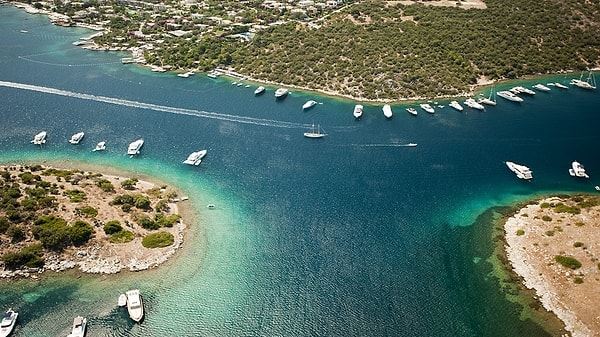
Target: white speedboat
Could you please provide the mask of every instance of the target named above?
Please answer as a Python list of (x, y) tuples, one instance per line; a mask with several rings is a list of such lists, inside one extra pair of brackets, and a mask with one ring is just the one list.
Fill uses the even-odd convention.
[(280, 88), (276, 90), (274, 94), (275, 98), (277, 98), (277, 99), (285, 97), (289, 92), (288, 89), (282, 88)]
[(118, 303), (117, 303), (119, 307), (123, 307), (127, 305), (127, 296), (124, 294), (120, 294), (119, 298), (118, 299)]
[(362, 116), (363, 110), (363, 105), (358, 104), (354, 106), (353, 115), (356, 118), (360, 118)]
[(321, 138), (327, 135), (328, 134), (324, 133), (324, 130), (320, 129), (320, 125), (317, 125), (316, 129), (314, 124), (312, 124), (312, 126), (310, 130), (304, 133), (304, 136), (310, 138)]
[(385, 104), (382, 109), (383, 111), (384, 116), (387, 118), (391, 118), (393, 114), (391, 107), (389, 104)]
[(510, 91), (515, 94), (524, 93), (531, 95), (535, 95), (535, 91), (532, 90), (524, 87), (522, 86), (518, 86), (511, 88)]
[(5, 337), (9, 335), (11, 333), (15, 326), (18, 315), (19, 314), (11, 309), (9, 309), (2, 315), (2, 319), (0, 323), (0, 337)]
[(568, 89), (568, 86), (565, 85), (559, 82), (553, 82), (555, 83), (550, 83), (547, 85), (552, 85), (559, 88), (564, 89)]
[(546, 91), (546, 92), (551, 90), (550, 88), (542, 84), (539, 83), (532, 86), (532, 87), (537, 90), (542, 91)]
[(468, 98), (464, 103), (465, 105), (471, 108), (479, 110), (485, 110), (485, 108), (482, 104), (478, 102), (473, 98)]
[(132, 156), (140, 153), (140, 150), (144, 143), (144, 141), (143, 139), (139, 139), (129, 144), (131, 145), (128, 146), (127, 154)]
[(516, 102), (522, 102), (523, 100), (522, 98), (517, 96), (511, 92), (509, 91), (499, 91), (498, 93), (497, 91), (497, 95), (505, 99)]
[(572, 167), (573, 168), (569, 169), (569, 173), (571, 176), (583, 178), (589, 178), (589, 176), (585, 171), (585, 169), (583, 165), (576, 161), (572, 161)]
[(408, 107), (410, 108), (406, 108), (407, 112), (414, 116), (416, 116), (418, 114), (417, 110), (412, 107)]
[(67, 337), (84, 337), (86, 332), (87, 319), (83, 317), (79, 316), (78, 316), (74, 318), (71, 334)]
[(254, 94), (257, 96), (263, 94), (265, 91), (266, 90), (264, 86), (259, 86), (259, 87), (255, 89)]
[(302, 109), (305, 110), (311, 108), (317, 104), (319, 102), (317, 102), (313, 100), (311, 100), (307, 101), (307, 102), (303, 104)]
[(100, 141), (92, 151), (102, 151), (106, 149), (106, 143), (105, 141), (101, 141), (101, 143)]
[(48, 134), (44, 131), (42, 131), (35, 135), (34, 139), (30, 142), (36, 145), (41, 145), (45, 143), (46, 141), (46, 136)]
[(79, 132), (75, 134), (70, 138), (69, 143), (74, 144), (74, 145), (79, 144), (79, 143), (83, 138), (85, 134), (83, 133), (85, 132)]
[(143, 317), (144, 313), (142, 299), (139, 290), (135, 289), (136, 290), (130, 290), (126, 292), (127, 300), (127, 308), (130, 318), (136, 322), (140, 322)]
[(510, 170), (514, 172), (518, 178), (526, 180), (529, 180), (533, 178), (532, 175), (532, 171), (526, 166), (514, 163), (514, 162), (507, 161), (506, 164)]
[(208, 150), (203, 150), (191, 153), (185, 161), (182, 162), (185, 164), (198, 166), (201, 162), (201, 159), (206, 155), (207, 151)]
[(449, 104), (449, 106), (457, 110), (458, 111), (463, 111), (463, 107), (460, 105), (458, 101), (451, 101)]
[(433, 107), (429, 104), (427, 103), (423, 103), (419, 105), (423, 110), (427, 112), (432, 114), (436, 112), (435, 111)]

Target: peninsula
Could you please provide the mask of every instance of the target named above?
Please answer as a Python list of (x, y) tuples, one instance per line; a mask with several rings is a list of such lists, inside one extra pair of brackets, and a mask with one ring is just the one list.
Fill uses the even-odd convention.
[(539, 300), (545, 309), (552, 312), (565, 323), (565, 327), (574, 337), (593, 336), (600, 336), (600, 309), (597, 304), (600, 300), (600, 230), (600, 200), (599, 196), (578, 195), (549, 197), (529, 204), (519, 210), (505, 222), (506, 254), (513, 269), (522, 279), (525, 286), (536, 291)]
[(570, 1), (546, 0), (487, 0), (451, 1), (445, 0), (385, 1), (299, 0), (290, 1), (262, 0), (251, 2), (229, 0), (217, 2), (205, 1), (158, 2), (125, 0), (103, 1), (90, 0), (82, 2), (42, 1), (17, 5), (26, 7), (28, 12), (47, 14), (55, 24), (67, 26), (80, 26), (100, 30), (84, 41), (72, 41), (86, 49), (128, 51), (133, 55), (122, 62), (143, 64), (155, 71), (174, 71), (186, 78), (195, 73), (223, 69), (257, 81), (282, 86), (292, 86), (362, 101), (400, 101), (439, 97), (470, 96), (478, 86), (506, 79), (514, 79), (532, 75), (576, 72), (600, 66), (600, 17), (594, 2), (582, 0)]
[(125, 269), (136, 271), (150, 268), (161, 264), (181, 246), (185, 227), (179, 214), (177, 192), (173, 189), (137, 179), (77, 170), (60, 169), (38, 165), (10, 165), (0, 167), (0, 189), (1, 193), (0, 214), (0, 278), (34, 276), (46, 270), (60, 271), (77, 267), (81, 272), (106, 274), (117, 273)]

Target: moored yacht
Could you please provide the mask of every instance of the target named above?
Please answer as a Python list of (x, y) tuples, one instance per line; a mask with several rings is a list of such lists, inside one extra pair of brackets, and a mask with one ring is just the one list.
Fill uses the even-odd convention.
[(479, 110), (484, 110), (485, 108), (482, 104), (478, 102), (473, 98), (468, 98), (464, 103), (465, 105), (471, 108)]
[(427, 103), (420, 104), (420, 106), (424, 111), (425, 111), (432, 114), (436, 112), (435, 111), (433, 107), (429, 104)]
[(139, 290), (135, 289), (136, 290), (130, 290), (126, 292), (127, 300), (127, 308), (130, 318), (136, 322), (140, 322), (143, 317), (144, 313), (142, 299)]
[(208, 150), (203, 150), (191, 153), (185, 161), (182, 162), (185, 164), (198, 166), (201, 162), (201, 159), (206, 155), (207, 151)]
[(511, 92), (509, 91), (499, 91), (498, 93), (497, 91), (497, 95), (505, 99), (516, 102), (522, 102), (523, 100), (522, 98), (517, 96)]
[(92, 151), (102, 151), (106, 149), (106, 143), (105, 141), (101, 141), (101, 143), (100, 141)]
[(559, 88), (564, 89), (568, 89), (568, 86), (567, 86), (563, 84), (558, 82), (553, 82), (555, 83), (549, 83), (549, 85), (552, 85)]
[(355, 118), (360, 118), (362, 116), (363, 110), (363, 105), (358, 104), (354, 106), (353, 115)]
[(538, 84), (533, 85), (533, 88), (541, 91), (546, 91), (546, 92), (551, 90), (550, 88), (542, 84), (538, 83)]
[(391, 118), (393, 114), (391, 107), (389, 104), (385, 104), (382, 109), (383, 111), (384, 116), (387, 118)]
[(285, 97), (289, 92), (288, 89), (284, 88), (280, 88), (276, 90), (274, 94), (275, 98), (277, 98), (277, 99)]
[(128, 146), (127, 154), (132, 156), (140, 153), (140, 150), (144, 143), (144, 141), (143, 139), (139, 139), (129, 144), (131, 145)]
[(263, 94), (265, 91), (266, 90), (264, 86), (259, 86), (259, 87), (255, 89), (254, 94), (258, 96), (259, 95)]
[(315, 124), (312, 124), (312, 126), (310, 130), (304, 133), (304, 136), (308, 138), (321, 138), (327, 136), (327, 135), (321, 128), (320, 130), (320, 125), (316, 125), (318, 126), (315, 128)]
[(36, 145), (41, 145), (45, 143), (46, 141), (46, 137), (47, 133), (44, 131), (42, 131), (40, 132), (34, 136), (34, 139), (30, 142)]
[(316, 105), (319, 102), (317, 102), (313, 100), (308, 100), (310, 101), (305, 102), (302, 107), (303, 110), (309, 109)]
[(78, 316), (74, 318), (71, 334), (67, 337), (84, 337), (86, 332), (87, 319), (83, 317), (79, 316)]
[(0, 323), (0, 337), (5, 337), (9, 335), (11, 333), (15, 326), (18, 315), (18, 313), (11, 309), (9, 309), (2, 315), (2, 319)]
[(583, 165), (576, 161), (573, 161), (572, 164), (572, 168), (569, 169), (569, 173), (571, 176), (585, 178), (589, 178), (589, 175), (586, 173)]
[(463, 111), (463, 107), (460, 105), (458, 101), (451, 101), (449, 104), (449, 106), (457, 110), (458, 111)]
[(595, 79), (592, 72), (590, 71), (588, 75), (588, 76), (587, 80), (583, 81), (583, 72), (581, 73), (580, 78), (581, 79), (572, 79), (570, 83), (571, 84), (584, 89), (596, 89), (596, 84)]
[(526, 88), (522, 86), (518, 86), (511, 88), (510, 91), (515, 94), (524, 93), (531, 95), (535, 95), (536, 94), (533, 90)]
[(506, 164), (510, 170), (514, 172), (518, 178), (526, 180), (529, 180), (533, 178), (532, 175), (532, 171), (526, 166), (514, 163), (515, 162), (507, 161)]
[(416, 116), (418, 114), (417, 110), (412, 107), (408, 107), (410, 108), (406, 108), (407, 112), (414, 116)]
[(83, 133), (85, 132), (79, 132), (75, 134), (70, 138), (69, 143), (73, 144), (74, 145), (79, 144), (79, 143), (83, 138), (85, 134)]

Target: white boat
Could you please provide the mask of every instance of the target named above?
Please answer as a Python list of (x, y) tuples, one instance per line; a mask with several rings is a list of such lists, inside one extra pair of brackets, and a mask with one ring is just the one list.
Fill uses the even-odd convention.
[(584, 89), (596, 89), (596, 84), (595, 79), (592, 72), (591, 71), (588, 73), (588, 77), (584, 82), (583, 77), (583, 73), (584, 75), (583, 71), (580, 76), (580, 79), (573, 79), (571, 80), (571, 84)]
[(182, 162), (185, 164), (198, 166), (201, 162), (201, 159), (206, 155), (207, 151), (208, 150), (203, 150), (191, 153), (185, 161)]
[(423, 103), (419, 105), (423, 110), (427, 112), (432, 114), (436, 112), (435, 111), (433, 107), (429, 104), (427, 103)]
[(358, 104), (354, 106), (353, 115), (356, 118), (360, 118), (362, 116), (363, 110), (363, 105)]
[(260, 95), (264, 93), (265, 91), (266, 90), (264, 86), (259, 86), (259, 87), (255, 89), (254, 94), (256, 95)]
[(127, 305), (127, 296), (124, 294), (120, 294), (119, 298), (118, 299), (118, 303), (117, 303), (119, 307), (123, 307)]
[(321, 138), (327, 135), (327, 134), (323, 132), (324, 131), (320, 129), (320, 125), (316, 125), (318, 126), (315, 128), (315, 124), (312, 124), (311, 130), (304, 133), (304, 136), (310, 138)]
[(92, 151), (102, 151), (106, 149), (106, 143), (105, 141), (101, 141), (101, 143), (100, 141)]
[(522, 86), (518, 86), (511, 88), (509, 91), (515, 94), (524, 93), (531, 95), (535, 95), (535, 91), (532, 90), (524, 87)]
[(207, 76), (214, 79), (219, 77), (221, 74), (221, 73), (215, 70), (209, 72), (208, 71)]
[(84, 337), (86, 332), (87, 319), (83, 317), (79, 316), (78, 316), (74, 318), (71, 334), (67, 337)]
[(274, 96), (276, 97), (274, 98), (282, 98), (286, 96), (289, 92), (288, 89), (282, 88), (278, 88), (275, 92)]
[(495, 94), (495, 90), (493, 86), (490, 91), (490, 95), (487, 97), (483, 96), (483, 94), (479, 94), (483, 97), (480, 97), (477, 101), (478, 103), (495, 106), (496, 104)]
[(586, 173), (583, 165), (576, 161), (573, 161), (572, 163), (572, 167), (573, 168), (569, 169), (569, 173), (571, 176), (585, 178), (589, 178), (589, 175)]
[(404, 146), (411, 147), (416, 147), (417, 145), (417, 143), (409, 143)]
[(516, 102), (522, 102), (523, 100), (522, 98), (517, 96), (511, 92), (509, 91), (499, 91), (498, 93), (497, 91), (497, 95), (505, 99)]
[(537, 90), (543, 91), (547, 91), (546, 92), (551, 90), (550, 88), (542, 84), (539, 83), (532, 86), (532, 87)]
[(140, 322), (143, 317), (144, 313), (142, 299), (139, 290), (135, 289), (136, 290), (130, 290), (126, 292), (127, 302), (127, 308), (130, 318), (136, 322)]
[(84, 132), (79, 132), (75, 134), (70, 138), (69, 143), (74, 144), (74, 145), (79, 144), (79, 143), (84, 137)]
[(313, 100), (311, 100), (307, 101), (307, 102), (303, 104), (302, 109), (305, 110), (310, 108), (317, 104), (319, 102), (317, 102)]
[(465, 105), (471, 108), (479, 110), (485, 110), (485, 108), (482, 104), (478, 102), (473, 98), (468, 98), (464, 103)]
[(463, 107), (460, 105), (458, 101), (451, 101), (449, 104), (449, 106), (457, 110), (458, 111), (463, 111)]
[(393, 114), (391, 107), (389, 104), (385, 104), (382, 109), (385, 117), (387, 118), (391, 118)]
[(140, 150), (144, 143), (144, 141), (143, 139), (139, 139), (129, 144), (131, 145), (128, 146), (127, 154), (132, 156), (140, 153)]
[(46, 141), (46, 137), (47, 133), (44, 131), (42, 131), (37, 134), (36, 134), (34, 138), (31, 142), (32, 143), (36, 145), (41, 145), (45, 143)]
[(568, 86), (567, 86), (563, 84), (558, 82), (556, 82), (552, 83), (553, 86), (563, 89), (568, 89)]
[(418, 114), (417, 110), (412, 107), (408, 107), (410, 108), (406, 108), (407, 112), (414, 116), (416, 116)]
[(2, 319), (0, 323), (0, 337), (5, 337), (9, 335), (11, 333), (15, 326), (18, 315), (18, 313), (13, 311), (12, 309), (8, 309), (2, 316)]
[(529, 180), (533, 178), (532, 175), (532, 171), (526, 166), (514, 163), (514, 162), (507, 161), (506, 164), (510, 170), (514, 172), (518, 178), (526, 180)]

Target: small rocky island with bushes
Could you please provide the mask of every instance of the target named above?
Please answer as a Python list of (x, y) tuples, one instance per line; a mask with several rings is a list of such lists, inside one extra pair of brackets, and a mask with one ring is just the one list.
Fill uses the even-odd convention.
[(0, 278), (33, 276), (46, 270), (60, 271), (75, 268), (88, 273), (111, 274), (126, 269), (133, 271), (143, 270), (159, 265), (175, 252), (182, 245), (184, 225), (175, 202), (178, 198), (175, 190), (138, 179), (103, 175), (99, 173), (60, 169), (38, 165), (0, 166)]
[(600, 336), (600, 308), (597, 304), (600, 300), (600, 225), (600, 197), (595, 195), (562, 195), (545, 198), (524, 206), (505, 222), (506, 254), (514, 271), (521, 277), (525, 286), (535, 290), (538, 298), (546, 310), (554, 312), (565, 324), (565, 328), (574, 336)]

